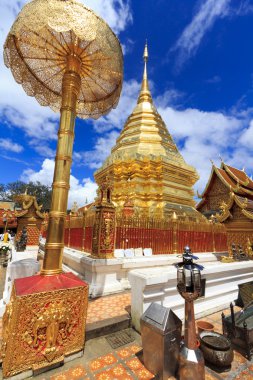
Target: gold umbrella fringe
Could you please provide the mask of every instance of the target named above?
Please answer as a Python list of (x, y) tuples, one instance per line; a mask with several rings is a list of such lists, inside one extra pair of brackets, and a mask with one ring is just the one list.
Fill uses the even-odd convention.
[(108, 113), (112, 107), (116, 108), (122, 87), (122, 77), (123, 60), (121, 46), (113, 31), (108, 32), (108, 25), (90, 10), (73, 0), (34, 0), (23, 8), (12, 28), (7, 38), (4, 48), (4, 59), (6, 66), (11, 68), (15, 80), (22, 85), (26, 93), (30, 96), (34, 96), (42, 106), (49, 106), (55, 113), (60, 111), (62, 95), (62, 80), (67, 64), (67, 56), (76, 55), (81, 62), (81, 90), (77, 102), (77, 116), (81, 118), (97, 118)]

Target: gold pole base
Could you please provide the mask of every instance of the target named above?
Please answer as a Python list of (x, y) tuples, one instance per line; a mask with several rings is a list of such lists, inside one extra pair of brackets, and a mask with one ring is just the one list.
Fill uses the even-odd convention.
[(61, 269), (49, 270), (41, 269), (40, 274), (46, 276), (50, 276), (60, 274), (62, 273), (62, 270)]
[(41, 275), (32, 276), (15, 280), (13, 286), (11, 300), (6, 309), (3, 319), (3, 342), (0, 350), (2, 358), (3, 378), (14, 376), (20, 373), (31, 370), (36, 373), (52, 368), (52, 365), (63, 362), (65, 357), (83, 350), (85, 339), (85, 329), (88, 301), (88, 285), (77, 277), (71, 273), (62, 273), (50, 277)]

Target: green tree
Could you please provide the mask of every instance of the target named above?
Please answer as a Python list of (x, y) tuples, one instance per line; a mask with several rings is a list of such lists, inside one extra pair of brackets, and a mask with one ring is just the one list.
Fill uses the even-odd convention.
[(29, 182), (27, 185), (27, 193), (32, 195), (36, 196), (37, 202), (39, 205), (43, 204), (42, 211), (47, 211), (50, 209), (51, 201), (51, 197), (52, 193), (51, 186), (47, 186), (42, 184), (38, 181), (36, 182)]
[(5, 196), (6, 200), (13, 201), (13, 196), (26, 193), (25, 192), (27, 187), (27, 184), (21, 181), (17, 181), (9, 183), (5, 187)]
[(0, 195), (1, 199), (12, 201), (15, 195), (23, 194), (26, 192), (27, 194), (35, 196), (39, 205), (43, 204), (42, 205), (42, 211), (48, 211), (50, 208), (51, 199), (51, 195), (52, 191), (50, 186), (43, 185), (39, 181), (26, 183), (21, 181), (16, 181), (5, 185), (0, 185)]
[(4, 201), (5, 199), (5, 194), (6, 196), (5, 192), (6, 194), (5, 185), (4, 184), (0, 184), (0, 200)]

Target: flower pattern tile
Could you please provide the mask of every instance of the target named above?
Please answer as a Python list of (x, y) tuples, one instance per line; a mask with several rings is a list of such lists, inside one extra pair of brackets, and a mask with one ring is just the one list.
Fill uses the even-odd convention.
[(137, 358), (133, 358), (133, 359), (126, 361), (126, 364), (131, 370), (136, 371), (140, 369), (146, 368), (142, 365), (142, 364)]
[(108, 354), (102, 357), (100, 357), (100, 359), (104, 366), (112, 365), (113, 364), (117, 362), (117, 357), (116, 359), (115, 355), (111, 354)]
[(86, 369), (82, 366), (80, 365), (69, 369), (68, 373), (69, 377), (69, 378), (73, 378), (77, 380), (82, 380), (87, 373)]
[(128, 348), (121, 349), (116, 351), (117, 355), (122, 359), (128, 358), (129, 357), (133, 355), (133, 352), (127, 347)]
[(127, 314), (126, 307), (129, 307), (131, 304), (131, 296), (130, 292), (122, 295), (111, 296), (107, 298), (104, 297), (96, 299), (90, 302), (88, 306), (87, 320), (86, 322), (87, 324), (123, 315)]
[(103, 368), (103, 364), (99, 358), (97, 359), (95, 359), (91, 361), (89, 365), (89, 369), (93, 372), (94, 372), (102, 368)]
[(137, 371), (135, 373), (138, 379), (139, 380), (149, 380), (154, 379), (154, 375), (146, 369), (143, 367), (144, 368), (140, 369)]

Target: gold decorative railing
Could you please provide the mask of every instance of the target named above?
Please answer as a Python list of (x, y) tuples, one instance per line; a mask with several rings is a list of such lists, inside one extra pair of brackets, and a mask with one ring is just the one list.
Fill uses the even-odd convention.
[[(227, 251), (227, 233), (224, 225), (220, 224), (204, 223), (199, 223), (191, 221), (167, 220), (163, 219), (136, 217), (132, 218), (120, 217), (116, 217), (116, 231), (115, 248), (152, 248), (154, 254), (181, 253), (185, 245), (189, 245), (193, 252), (222, 252)], [(65, 228), (65, 246), (92, 253), (92, 232), (95, 218), (94, 214), (87, 216), (82, 216), (68, 215), (66, 219)]]

